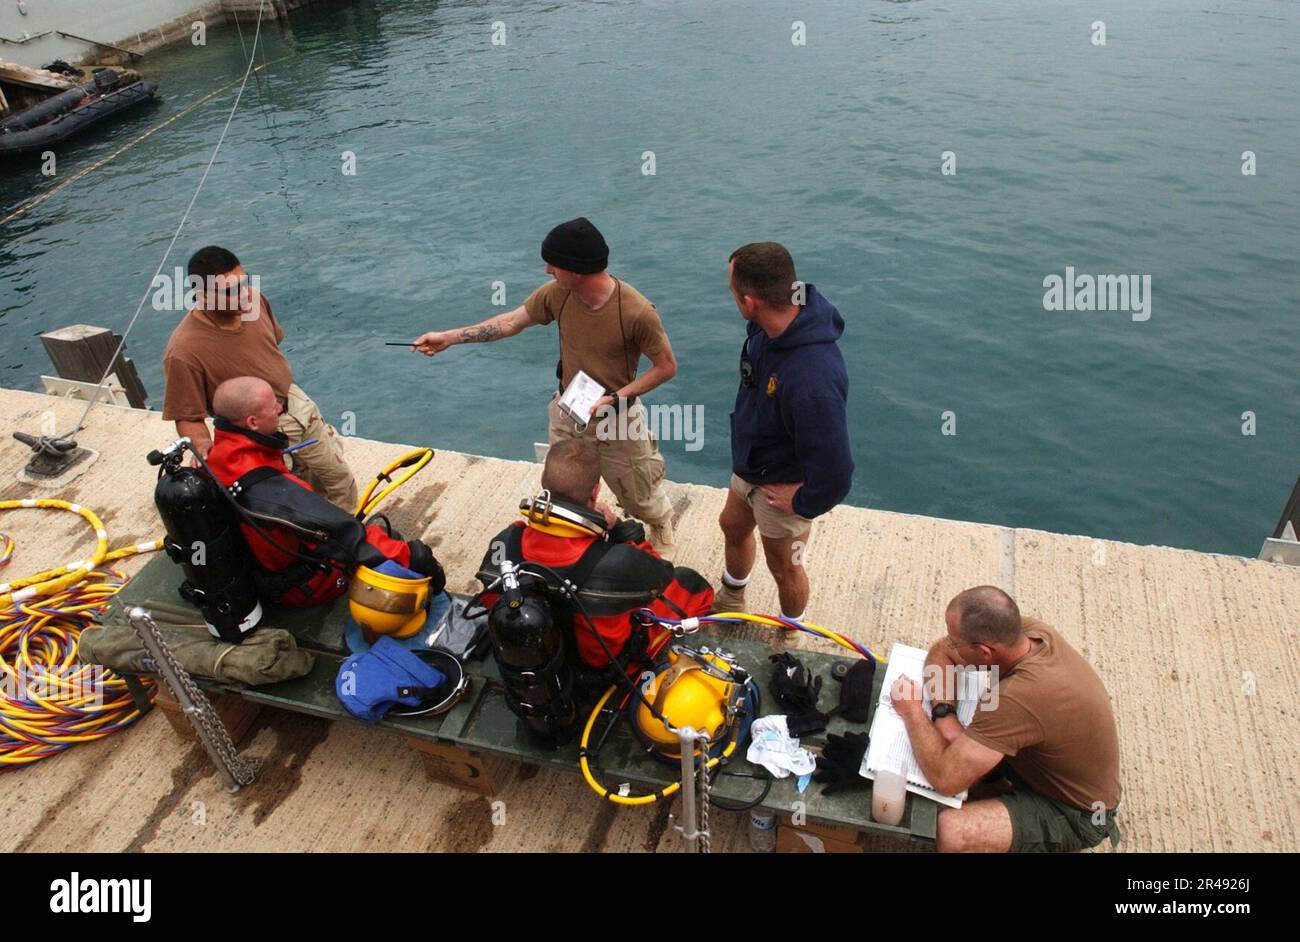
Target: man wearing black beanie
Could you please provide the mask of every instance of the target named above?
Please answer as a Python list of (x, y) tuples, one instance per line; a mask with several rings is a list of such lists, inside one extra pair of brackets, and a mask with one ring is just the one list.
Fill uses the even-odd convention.
[[(456, 344), (490, 342), (514, 335), (531, 326), (556, 322), (560, 341), (560, 359), (556, 369), (558, 388), (549, 405), (549, 441), (586, 436), (597, 444), (601, 459), (601, 474), (626, 512), (647, 525), (649, 539), (662, 556), (671, 559), (676, 548), (671, 506), (663, 484), (664, 464), (639, 398), (676, 375), (676, 361), (656, 307), (632, 286), (607, 274), (609, 248), (600, 232), (585, 216), (556, 225), (542, 241), (541, 255), (553, 280), (536, 289), (520, 307), (468, 327), (426, 333), (416, 340), (413, 348), (431, 357)], [(587, 423), (577, 423), (560, 408), (558, 399), (580, 370), (606, 390)], [(637, 368), (642, 355), (651, 361), (650, 368), (638, 376)]]

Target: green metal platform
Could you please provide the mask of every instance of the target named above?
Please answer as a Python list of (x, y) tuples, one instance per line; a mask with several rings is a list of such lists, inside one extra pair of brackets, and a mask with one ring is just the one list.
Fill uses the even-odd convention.
[[(577, 740), (553, 752), (536, 746), (506, 704), (498, 671), (491, 656), (466, 664), (471, 686), (465, 697), (448, 713), (435, 717), (385, 719), (375, 726), (361, 723), (345, 711), (335, 696), (335, 678), (341, 661), (349, 654), (344, 640), (345, 598), (330, 606), (311, 609), (280, 609), (269, 612), (264, 623), (289, 630), (301, 646), (316, 655), (313, 671), (300, 678), (257, 687), (195, 678), (206, 691), (237, 696), (258, 704), (333, 720), (344, 720), (410, 738), (448, 744), (518, 761), (578, 774)], [(807, 820), (920, 841), (934, 842), (939, 805), (909, 792), (905, 814), (899, 826), (884, 825), (871, 820), (871, 782), (864, 779), (861, 786), (827, 797), (815, 781), (800, 795), (793, 777), (775, 781), (762, 807), (788, 814), (801, 801)], [(139, 604), (164, 621), (201, 623), (198, 611), (180, 599), (176, 589), (182, 576), (178, 566), (161, 554), (149, 562), (114, 599), (106, 620), (126, 625), (126, 611)], [(611, 788), (628, 781), (639, 792), (664, 786), (678, 779), (678, 768), (647, 755), (624, 722), (620, 722), (600, 751), (597, 776)], [(689, 637), (691, 646), (708, 645), (729, 652), (757, 679), (764, 696), (763, 713), (770, 713), (768, 646), (751, 641), (731, 639), (711, 626)], [(725, 773), (757, 774), (762, 772), (743, 759), (742, 749), (714, 779), (714, 794), (742, 803), (759, 795), (760, 780)], [(801, 648), (796, 654), (808, 668), (823, 677), (822, 707), (828, 709), (838, 701), (839, 684), (830, 675), (833, 663), (852, 660)], [(868, 730), (870, 724), (851, 724), (836, 716), (825, 733), (805, 737), (802, 743), (816, 753), (824, 743), (826, 734)], [(885, 671), (877, 670), (872, 705), (873, 714)], [(603, 717), (596, 724), (597, 732), (606, 724)]]

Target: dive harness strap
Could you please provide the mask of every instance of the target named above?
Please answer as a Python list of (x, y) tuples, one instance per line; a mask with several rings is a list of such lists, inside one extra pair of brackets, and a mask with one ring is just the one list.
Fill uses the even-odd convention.
[[(567, 582), (566, 588), (558, 588), (546, 583), (548, 595), (554, 592), (563, 598), (562, 611), (570, 617), (573, 631), (595, 631), (595, 624), (586, 625), (586, 619), (567, 593), (580, 593), (588, 579), (610, 550), (617, 545), (603, 540), (596, 540), (573, 565), (554, 571)], [(632, 631), (620, 652), (607, 667), (625, 671), (634, 663), (641, 661), (645, 657), (649, 642), (649, 627), (634, 611), (628, 613)], [(522, 541), (525, 526), (515, 526), (510, 529), (505, 541), (505, 555), (510, 561), (523, 560)], [(685, 620), (689, 614), (661, 592), (656, 597)], [(527, 560), (515, 565), (526, 566)]]
[[(297, 587), (309, 598), (312, 593), (309, 583), (320, 572), (328, 571), (333, 564), (329, 558), (318, 555), (299, 541), (298, 553), (320, 559), (315, 565), (299, 559), (283, 570), (269, 570), (254, 560), (253, 576), (259, 595), (270, 600), (277, 601)], [(237, 501), (240, 495), (255, 485), (284, 474), (282, 470), (269, 466), (260, 466), (249, 471), (236, 480), (227, 490)], [(253, 527), (260, 534), (261, 527)]]
[(259, 565), (255, 565), (253, 575), (259, 594), (266, 598), (277, 601), (294, 589), (299, 588), (309, 598), (313, 593), (309, 584), (325, 564), (323, 560), (321, 566), (315, 566), (302, 561), (297, 561), (284, 570), (276, 571), (267, 570)]
[(237, 498), (243, 491), (257, 484), (283, 474), (281, 470), (268, 465), (263, 465), (252, 469), (237, 479), (229, 488), (230, 493)]
[[(506, 684), (504, 693), (508, 706), (518, 715), (529, 717), (543, 717), (556, 715), (555, 706), (558, 698), (563, 700), (568, 698), (572, 690), (572, 674), (566, 674), (567, 680), (558, 683), (559, 669), (566, 657), (565, 649), (561, 645), (547, 663), (530, 669), (520, 669), (498, 662), (498, 667)], [(542, 693), (549, 706), (542, 707), (529, 702), (515, 695), (511, 688), (512, 682), (517, 682), (519, 686)]]
[[(555, 571), (565, 580), (566, 587), (557, 587), (545, 582), (548, 592), (556, 592), (566, 596), (566, 590), (576, 593), (581, 592), (587, 580), (613, 545), (603, 540), (596, 540), (574, 564)], [(506, 536), (505, 556), (512, 561), (521, 560), (514, 565), (527, 567), (528, 562), (523, 555), (522, 544), (523, 533), (527, 526), (514, 526)]]

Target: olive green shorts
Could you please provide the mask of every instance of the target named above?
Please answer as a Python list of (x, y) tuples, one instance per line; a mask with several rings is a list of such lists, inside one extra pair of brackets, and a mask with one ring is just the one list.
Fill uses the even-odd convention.
[(1013, 833), (1011, 853), (1041, 852), (1073, 852), (1094, 847), (1109, 836), (1113, 845), (1118, 843), (1120, 833), (1115, 820), (1116, 809), (1106, 810), (1103, 824), (1095, 823), (1094, 813), (1054, 801), (1017, 782), (1014, 792), (994, 798), (1006, 806), (1011, 820)]

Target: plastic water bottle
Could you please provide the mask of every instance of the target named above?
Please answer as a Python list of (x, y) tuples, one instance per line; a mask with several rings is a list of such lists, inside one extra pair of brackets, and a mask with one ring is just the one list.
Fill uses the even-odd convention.
[(776, 817), (775, 812), (759, 807), (750, 810), (749, 842), (752, 849), (757, 852), (767, 853), (774, 852), (776, 845)]
[(872, 816), (875, 821), (889, 825), (898, 825), (901, 821), (905, 808), (906, 790), (906, 781), (901, 771), (893, 769), (880, 769), (875, 772), (872, 793)]

